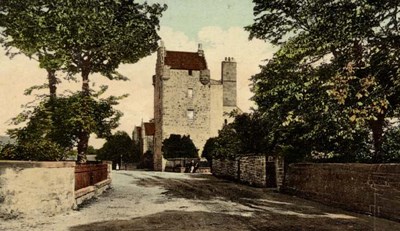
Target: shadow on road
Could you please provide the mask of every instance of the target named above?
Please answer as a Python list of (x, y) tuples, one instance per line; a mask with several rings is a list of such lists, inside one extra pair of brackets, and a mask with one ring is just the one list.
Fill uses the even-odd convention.
[(399, 223), (389, 221), (381, 219), (374, 219), (367, 216), (346, 212), (316, 203), (275, 192), (271, 190), (251, 187), (216, 178), (210, 175), (192, 175), (188, 177), (176, 177), (170, 176), (155, 176), (138, 179), (132, 183), (145, 187), (164, 187), (165, 204), (168, 200), (183, 199), (188, 200), (195, 204), (202, 205), (209, 210), (201, 211), (194, 211), (189, 208), (182, 208), (182, 210), (170, 210), (128, 220), (111, 220), (72, 227), (70, 231), (107, 230), (188, 230), (192, 231), (203, 230), (230, 230), (272, 230), (276, 231), (301, 230), (400, 230)]

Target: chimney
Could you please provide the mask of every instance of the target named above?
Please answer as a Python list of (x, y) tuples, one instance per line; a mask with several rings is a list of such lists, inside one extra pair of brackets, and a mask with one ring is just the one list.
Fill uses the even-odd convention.
[(202, 44), (200, 42), (198, 45), (198, 55), (200, 56), (204, 56), (204, 52), (202, 48)]
[(225, 61), (222, 61), (221, 68), (221, 73), (223, 88), (223, 106), (234, 107), (236, 106), (237, 102), (237, 65), (234, 58), (232, 57), (225, 57)]

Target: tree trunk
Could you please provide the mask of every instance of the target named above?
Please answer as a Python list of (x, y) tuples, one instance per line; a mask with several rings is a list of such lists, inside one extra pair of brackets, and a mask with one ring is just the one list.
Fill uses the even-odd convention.
[(48, 85), (50, 92), (50, 99), (54, 99), (56, 98), (57, 82), (55, 71), (56, 73), (56, 71), (52, 69), (47, 69), (48, 77)]
[(77, 149), (78, 153), (77, 160), (78, 163), (86, 163), (87, 161), (87, 157), (86, 157), (88, 146), (89, 138), (90, 136), (88, 132), (83, 130), (79, 133), (78, 138), (79, 138), (78, 143)]
[[(87, 153), (88, 144), (90, 136), (90, 131), (88, 131), (83, 128), (82, 127), (80, 133), (79, 131), (78, 140), (78, 151), (77, 162), (80, 163), (86, 163), (87, 159), (86, 155)], [(84, 98), (82, 106), (82, 110), (85, 114), (88, 110), (87, 109), (88, 106), (85, 97), (90, 97), (89, 76), (90, 71), (87, 64), (86, 67), (83, 68), (81, 76), (82, 76), (82, 97)]]
[(369, 122), (372, 133), (374, 149), (374, 153), (373, 160), (374, 162), (378, 162), (382, 160), (383, 156), (383, 152), (382, 147), (384, 130), (385, 120), (385, 116), (384, 114), (380, 114), (377, 116), (377, 120), (372, 120)]

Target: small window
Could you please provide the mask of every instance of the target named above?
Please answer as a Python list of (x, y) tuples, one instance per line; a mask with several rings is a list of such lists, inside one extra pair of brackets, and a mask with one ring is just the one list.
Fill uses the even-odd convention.
[(193, 74), (193, 71), (192, 70), (188, 70), (189, 77), (190, 76), (194, 75)]
[(193, 120), (194, 118), (194, 110), (193, 109), (189, 109), (187, 112), (187, 116), (189, 120)]
[(190, 88), (188, 90), (188, 98), (193, 98), (193, 90), (194, 89)]

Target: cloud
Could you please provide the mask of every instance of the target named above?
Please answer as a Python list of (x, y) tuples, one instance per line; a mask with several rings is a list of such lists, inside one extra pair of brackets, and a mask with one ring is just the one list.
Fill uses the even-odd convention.
[[(238, 106), (245, 111), (249, 109), (252, 103), (249, 99), (251, 95), (249, 88), (249, 78), (259, 71), (259, 66), (264, 59), (272, 57), (274, 48), (261, 40), (248, 41), (248, 33), (241, 28), (235, 27), (225, 30), (218, 27), (205, 27), (200, 30), (196, 40), (191, 39), (180, 31), (176, 31), (169, 27), (162, 27), (160, 33), (167, 50), (190, 51), (197, 51), (197, 44), (202, 42), (212, 79), (220, 79), (221, 67), (221, 62), (226, 57), (234, 57), (238, 64)], [(119, 67), (118, 71), (128, 77), (130, 81), (111, 81), (102, 76), (96, 75), (91, 76), (91, 83), (97, 87), (103, 84), (109, 85), (108, 95), (116, 95), (129, 94), (128, 98), (123, 99), (117, 107), (125, 115), (121, 118), (119, 130), (123, 130), (130, 134), (136, 125), (140, 125), (142, 118), (145, 122), (153, 117), (153, 94), (152, 77), (155, 73), (156, 53), (133, 64), (124, 64)], [(0, 54), (0, 109), (0, 135), (5, 134), (6, 130), (12, 127), (6, 123), (11, 118), (17, 115), (21, 110), (20, 105), (31, 101), (33, 96), (23, 96), (23, 91), (30, 86), (46, 83), (46, 72), (38, 67), (38, 63), (21, 55), (10, 60), (4, 54)], [(66, 89), (80, 90), (80, 83), (72, 83), (64, 80), (58, 89), (60, 93)], [(98, 147), (103, 142), (93, 140), (92, 144)]]

